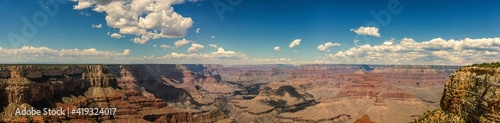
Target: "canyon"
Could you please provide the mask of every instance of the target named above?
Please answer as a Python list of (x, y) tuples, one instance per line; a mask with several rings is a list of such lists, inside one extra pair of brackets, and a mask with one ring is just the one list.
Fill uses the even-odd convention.
[[(407, 65), (374, 65), (328, 64), (284, 65), (280, 64), (252, 65), (183, 64), (167, 64), (93, 65), (59, 65), (44, 64), (40, 65), (0, 65), (0, 122), (217, 122), (221, 123), (228, 122), (411, 122), (421, 117), (423, 113), (429, 110), (438, 110), (443, 107), (441, 95), (445, 93), (454, 93), (446, 88), (445, 84), (451, 74), (453, 79), (456, 73), (452, 74), (459, 66)], [(81, 115), (59, 116), (31, 115), (15, 115), (15, 111), (20, 108), (49, 109), (104, 108), (117, 108), (115, 115)], [(447, 107), (459, 107), (447, 103)], [(455, 110), (465, 110), (463, 107)]]

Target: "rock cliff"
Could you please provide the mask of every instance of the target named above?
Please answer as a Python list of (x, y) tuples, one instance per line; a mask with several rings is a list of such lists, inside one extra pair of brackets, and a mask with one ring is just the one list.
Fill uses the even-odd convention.
[[(231, 122), (224, 113), (214, 106), (210, 104), (202, 104), (193, 99), (189, 92), (182, 88), (178, 88), (165, 82), (164, 80), (173, 80), (177, 83), (193, 86), (193, 83), (217, 83), (220, 77), (212, 76), (211, 72), (203, 69), (199, 70), (194, 67), (193, 72), (189, 72), (189, 65), (185, 66), (181, 65), (147, 66), (133, 65), (94, 65), (1, 65), (0, 70), (0, 122), (213, 122), (221, 120)], [(51, 109), (102, 108), (118, 108), (115, 115), (68, 115), (59, 116), (37, 115), (16, 115), (14, 112), (18, 109), (26, 108), (31, 109), (32, 107), (36, 110), (41, 110), (47, 108)]]
[(454, 72), (446, 82), (440, 104), (441, 108), (424, 113), (416, 122), (484, 122), (500, 122), (500, 99), (500, 63), (492, 63), (490, 64), (482, 64), (486, 66), (475, 65), (464, 67)]

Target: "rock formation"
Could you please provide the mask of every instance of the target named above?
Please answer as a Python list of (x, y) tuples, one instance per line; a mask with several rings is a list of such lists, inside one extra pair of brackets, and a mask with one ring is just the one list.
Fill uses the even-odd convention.
[[(357, 119), (368, 119), (375, 122), (409, 122), (427, 110), (436, 109), (439, 104), (439, 97), (430, 95), (442, 95), (442, 88), (450, 73), (458, 67), (452, 66), (418, 66), (396, 65), (345, 65), (341, 64), (327, 65), (319, 65), (315, 64), (294, 66), (290, 65), (236, 65), (230, 66), (190, 64), (137, 64), (133, 65), (0, 65), (0, 122), (232, 122), (236, 121), (241, 122), (353, 122)], [(14, 115), (15, 110), (21, 108), (31, 108), (39, 110), (46, 108), (55, 109), (62, 108), (66, 109), (87, 108), (117, 108), (116, 115), (92, 115), (50, 116)], [(470, 109), (470, 106), (463, 106), (451, 104), (446, 104), (447, 107), (459, 110)], [(479, 118), (487, 119), (496, 116), (489, 110), (483, 110), (482, 114), (489, 114)], [(484, 109), (494, 102), (487, 102), (479, 109)], [(450, 97), (450, 99), (465, 102), (456, 97)], [(455, 94), (456, 90), (443, 92)], [(436, 113), (447, 114), (442, 109)], [(480, 88), (478, 92), (483, 92), (484, 88)], [(488, 92), (486, 96), (492, 94)]]
[(416, 122), (484, 122), (500, 122), (500, 112), (497, 110), (500, 109), (500, 96), (497, 95), (500, 93), (500, 64), (490, 63), (492, 64), (484, 64), (486, 67), (478, 65), (464, 67), (454, 72), (446, 82), (440, 104), (441, 108), (424, 113)]
[(375, 123), (371, 121), (369, 116), (365, 114), (366, 115), (362, 115), (364, 116), (360, 118), (355, 121), (354, 123)]
[[(208, 105), (199, 107), (197, 102), (190, 97), (188, 92), (181, 88), (177, 88), (173, 86), (163, 83), (162, 78), (157, 81), (152, 81), (162, 76), (148, 75), (142, 75), (148, 72), (129, 68), (135, 66), (111, 65), (107, 66), (99, 65), (5, 65), (0, 67), (0, 77), (2, 78), (0, 82), (0, 102), (2, 109), (0, 115), (0, 122), (115, 122), (205, 122), (226, 121), (231, 122), (226, 115), (213, 105)], [(98, 108), (117, 108), (116, 115), (80, 115), (60, 116), (36, 115), (15, 115), (15, 110), (25, 108), (30, 109), (41, 110), (45, 108), (55, 109)], [(177, 75), (164, 77), (165, 79), (188, 80), (207, 80), (216, 81), (218, 77), (204, 76), (209, 74), (199, 72), (197, 77), (185, 78)], [(163, 66), (166, 70), (177, 69), (181, 70), (187, 68), (184, 66), (174, 65), (172, 66)], [(149, 70), (147, 66), (138, 66), (145, 70)], [(197, 107), (195, 110), (191, 107)], [(174, 104), (183, 105), (178, 106)]]

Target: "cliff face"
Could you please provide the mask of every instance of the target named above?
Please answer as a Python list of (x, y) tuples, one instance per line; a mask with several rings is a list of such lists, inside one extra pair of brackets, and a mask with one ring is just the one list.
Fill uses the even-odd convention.
[[(7, 94), (5, 88), (6, 87), (5, 80), (1, 79), (0, 80), (0, 97), (7, 97)], [(4, 108), (4, 107), (8, 105), (7, 98), (0, 98), (0, 112), (3, 112)]]
[(440, 103), (441, 109), (426, 112), (416, 121), (421, 122), (442, 122), (446, 121), (461, 122), (500, 122), (500, 100), (500, 67), (484, 67), (468, 66), (460, 69), (453, 73), (445, 84), (443, 95)]
[(271, 82), (284, 81), (286, 80), (286, 78), (291, 72), (295, 67), (296, 66), (288, 65), (234, 65), (232, 66), (226, 66), (219, 72), (224, 79), (226, 81), (239, 84), (246, 87), (254, 85), (266, 84)]
[[(110, 121), (123, 122), (213, 122), (227, 118), (221, 111), (211, 104), (197, 106), (201, 104), (193, 99), (190, 94), (185, 89), (177, 87), (164, 83), (164, 80), (171, 80), (182, 85), (195, 86), (192, 84), (206, 83), (217, 83), (220, 77), (212, 76), (210, 71), (195, 69), (191, 73), (187, 66), (177, 65), (151, 66), (117, 65), (111, 65), (107, 66), (99, 65), (2, 65), (0, 69), (0, 122), (106, 122)], [(30, 115), (15, 115), (16, 109), (30, 108), (32, 107), (36, 110), (41, 110), (45, 108), (55, 109), (64, 108), (62, 109), (91, 108), (117, 108), (116, 114), (111, 116), (71, 115), (70, 117), (64, 116), (48, 116), (40, 115), (36, 116)]]
[[(44, 108), (58, 108), (65, 97), (76, 96), (87, 96), (88, 90), (98, 90), (106, 88), (116, 88), (117, 83), (113, 75), (109, 74), (105, 68), (105, 67), (98, 65), (11, 65), (9, 66), (1, 66), (0, 69), (1, 77), (4, 78), (4, 94), (1, 98), (7, 100), (7, 105), (0, 116), (3, 122), (15, 122), (38, 121), (44, 121), (55, 122), (59, 121), (63, 117), (55, 116), (35, 116), (31, 115), (25, 116), (15, 115), (14, 113), (16, 109), (25, 107), (30, 108), (32, 107), (41, 111)], [(85, 102), (88, 104), (97, 104), (102, 102), (107, 99), (106, 93), (96, 93), (98, 94), (88, 96), (90, 100)], [(80, 119), (86, 119), (84, 116)], [(84, 104), (78, 106), (86, 106)]]

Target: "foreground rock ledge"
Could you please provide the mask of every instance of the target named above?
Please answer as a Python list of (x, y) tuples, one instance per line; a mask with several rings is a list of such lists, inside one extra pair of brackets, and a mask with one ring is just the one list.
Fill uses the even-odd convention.
[(424, 123), (431, 122), (472, 122), (476, 123), (481, 122), (500, 122), (500, 62), (495, 63), (476, 65), (461, 68), (452, 74), (447, 82), (446, 81), (444, 92), (440, 104), (441, 109), (432, 110), (425, 113), (418, 119), (415, 121)]

